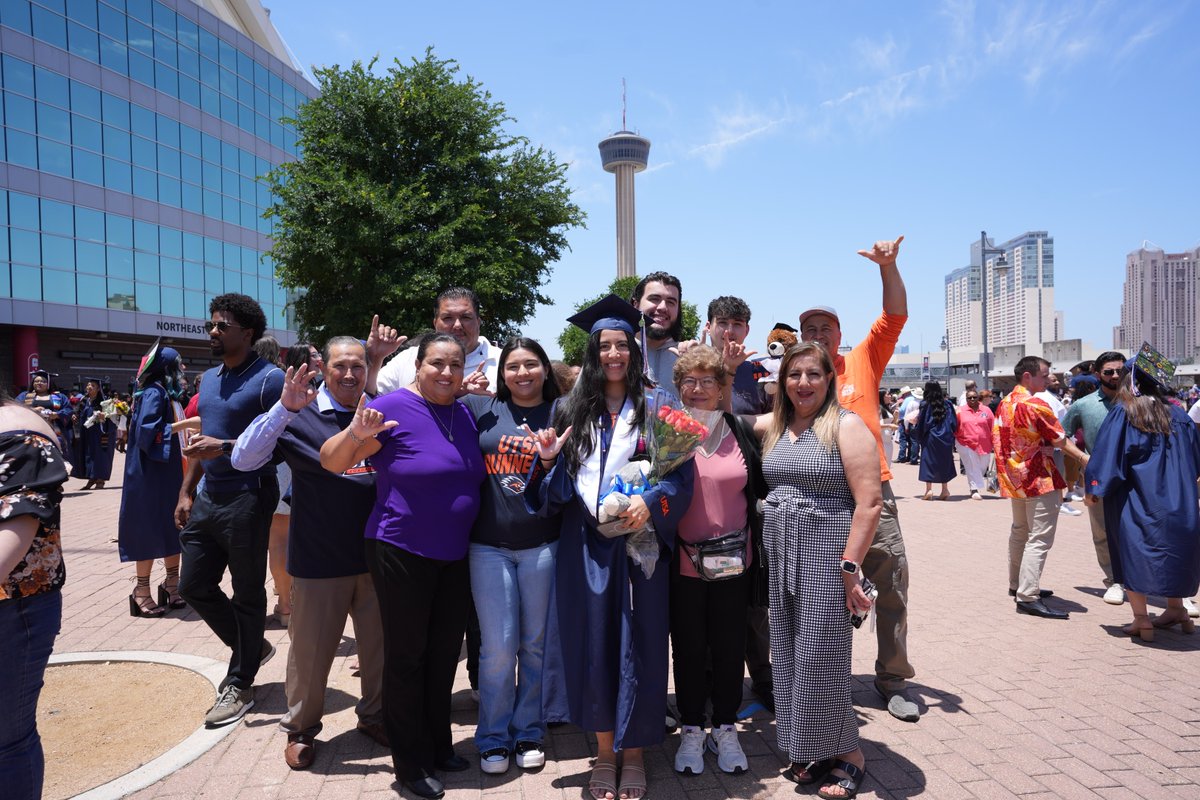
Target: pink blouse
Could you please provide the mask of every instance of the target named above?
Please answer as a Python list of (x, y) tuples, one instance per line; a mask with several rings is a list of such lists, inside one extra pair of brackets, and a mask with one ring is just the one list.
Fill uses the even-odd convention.
[(964, 446), (979, 454), (991, 453), (993, 449), (992, 432), (994, 417), (989, 408), (981, 402), (977, 411), (972, 411), (970, 407), (966, 405), (959, 408), (957, 413), (959, 425), (956, 434), (956, 440)]
[[(699, 450), (693, 458), (695, 473), (692, 502), (680, 522), (677, 531), (679, 538), (688, 543), (700, 542), (745, 528), (748, 523), (748, 511), (745, 490), (748, 479), (747, 468), (735, 436), (730, 431), (712, 455), (707, 457)], [(685, 577), (699, 578), (695, 568), (685, 553), (680, 553), (680, 574)], [(750, 565), (751, 553), (747, 536), (746, 565)]]

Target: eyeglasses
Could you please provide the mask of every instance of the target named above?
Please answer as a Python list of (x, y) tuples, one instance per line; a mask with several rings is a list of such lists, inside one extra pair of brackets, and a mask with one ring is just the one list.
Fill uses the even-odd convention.
[(976, 395), (967, 395), (966, 399), (969, 401), (974, 400), (978, 400), (980, 396)]
[(1106, 369), (1101, 371), (1102, 375), (1107, 377), (1110, 376), (1118, 376), (1122, 370), (1118, 369)]
[(231, 328), (244, 329), (244, 326), (234, 324), (223, 321), (212, 321), (204, 323), (207, 331), (218, 330), (223, 333)]
[(705, 390), (710, 390), (718, 386), (718, 382), (716, 378), (712, 377), (706, 377), (699, 379), (689, 377), (681, 380), (679, 385), (681, 389), (694, 389), (698, 386)]

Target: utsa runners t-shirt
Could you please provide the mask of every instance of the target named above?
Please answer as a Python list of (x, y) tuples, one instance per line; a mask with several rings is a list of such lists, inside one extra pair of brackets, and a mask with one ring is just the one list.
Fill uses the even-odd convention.
[(526, 480), (537, 454), (533, 440), (524, 430), (524, 425), (535, 431), (548, 426), (551, 403), (547, 401), (536, 407), (526, 408), (492, 397), (468, 395), (461, 398), (475, 416), (479, 433), (479, 443), (486, 470), (486, 479), (481, 489), (480, 510), (470, 536), (470, 542), (514, 550), (524, 549), (553, 541), (559, 537), (561, 521), (557, 516), (548, 519), (538, 518), (526, 509), (523, 498)]

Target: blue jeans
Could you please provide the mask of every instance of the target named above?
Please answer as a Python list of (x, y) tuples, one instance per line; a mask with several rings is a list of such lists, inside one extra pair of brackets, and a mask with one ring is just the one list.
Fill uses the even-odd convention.
[(62, 598), (59, 589), (27, 597), (0, 601), (0, 642), (4, 642), (4, 655), (0, 659), (0, 781), (4, 797), (14, 800), (39, 800), (42, 794), (44, 763), (42, 744), (36, 728), (36, 711), (45, 671), (62, 619)]
[(496, 748), (512, 750), (518, 741), (543, 742), (545, 732), (542, 710), (542, 674), (546, 627), (557, 547), (557, 541), (521, 550), (514, 550), (473, 543), (469, 547), (471, 585), (480, 624), (481, 640), (479, 679), (480, 706), (475, 741), (480, 753)]

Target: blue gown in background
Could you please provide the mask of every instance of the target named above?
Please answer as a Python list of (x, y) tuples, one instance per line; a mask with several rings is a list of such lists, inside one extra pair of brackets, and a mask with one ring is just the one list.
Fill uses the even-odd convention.
[(1200, 586), (1200, 523), (1198, 519), (1196, 479), (1200, 478), (1200, 434), (1195, 423), (1180, 408), (1170, 405), (1171, 435), (1147, 434), (1130, 424), (1123, 406), (1117, 402), (1107, 416), (1098, 433), (1085, 474), (1087, 493), (1102, 496), (1108, 542), (1115, 581), (1136, 592), (1171, 598), (1192, 597)]
[(935, 422), (932, 415), (932, 407), (926, 402), (921, 403), (916, 430), (916, 437), (922, 448), (918, 478), (925, 482), (948, 483), (958, 474), (953, 457), (955, 442), (955, 435), (958, 424), (954, 406), (949, 400), (943, 400), (945, 407), (945, 416), (940, 424)]
[(662, 546), (656, 568), (649, 581), (627, 555), (625, 537), (605, 538), (593, 529), (591, 515), (579, 498), (573, 476), (561, 465), (546, 473), (536, 460), (524, 494), (529, 508), (540, 515), (564, 514), (545, 638), (546, 645), (543, 678), (543, 708), (547, 722), (568, 721), (588, 731), (614, 731), (614, 750), (651, 746), (664, 740), (667, 693), (669, 616), (668, 609), (670, 561), (678, 523), (690, 504), (695, 470), (687, 463), (643, 495)]
[(166, 391), (160, 383), (152, 383), (136, 398), (128, 430), (128, 440), (118, 528), (118, 547), (121, 562), (157, 559), (181, 553), (179, 534), (174, 522), (174, 513), (183, 478), (182, 458), (179, 438), (170, 432), (175, 413)]
[(77, 408), (75, 451), (72, 467), (71, 477), (82, 478), (92, 481), (108, 481), (111, 477), (113, 456), (116, 443), (116, 424), (107, 418), (104, 422), (99, 422), (88, 428), (83, 425), (93, 414), (101, 410), (99, 397), (94, 401), (84, 395)]

